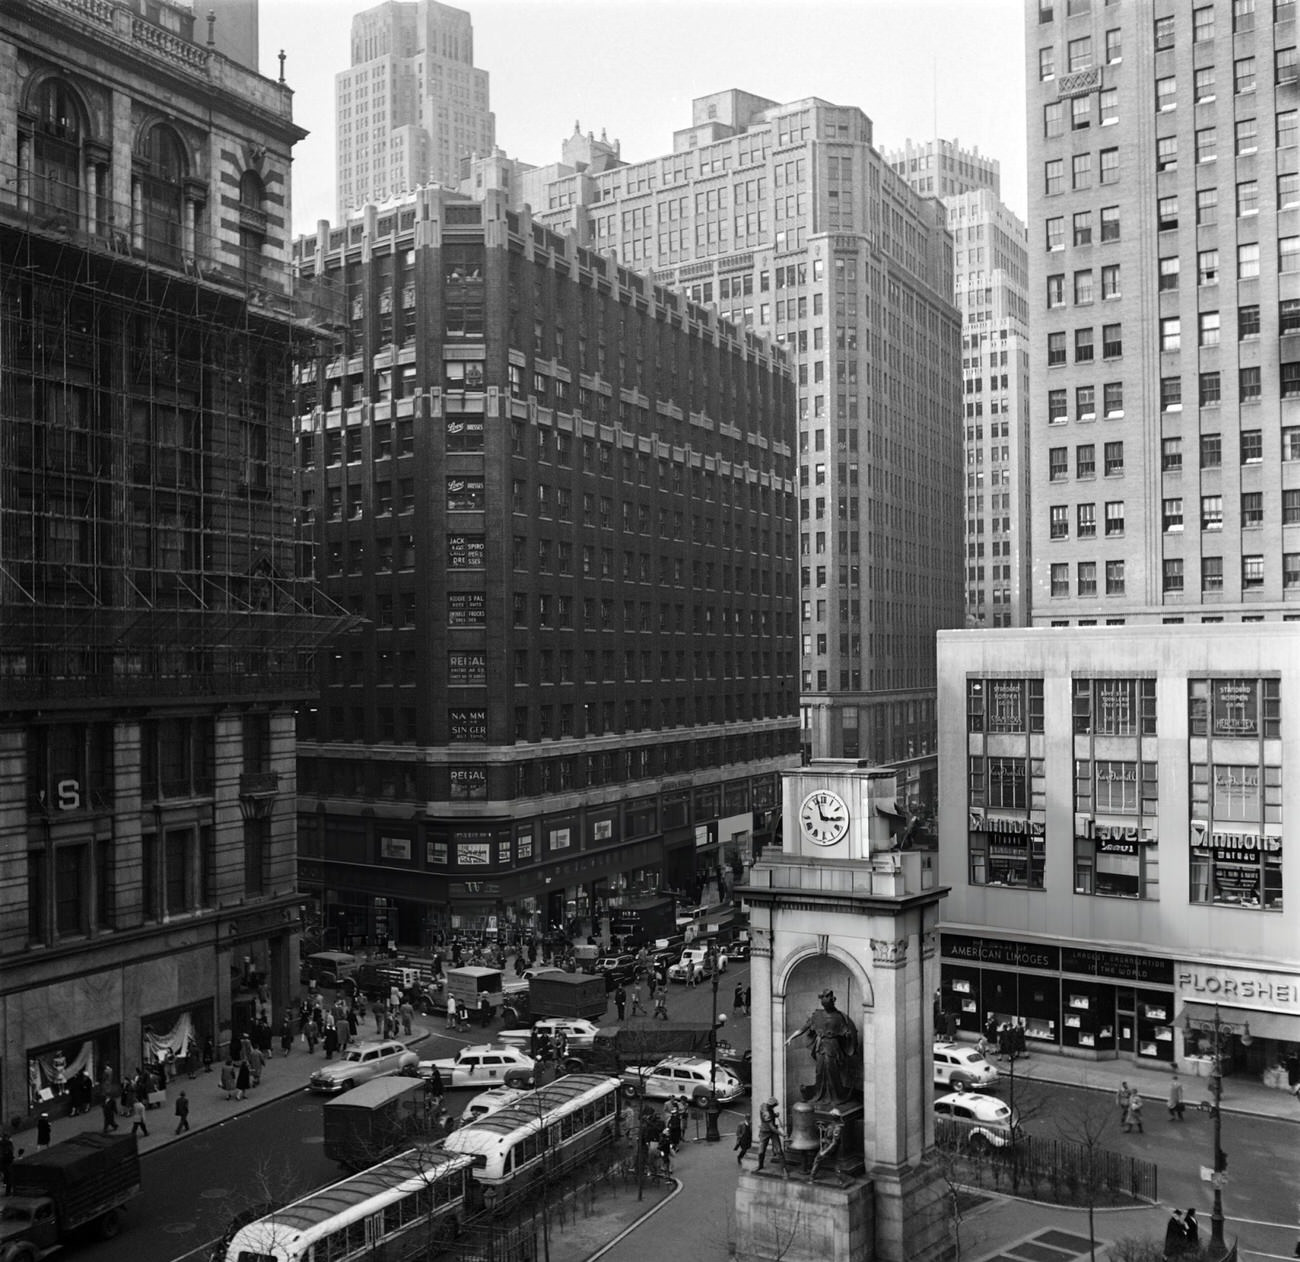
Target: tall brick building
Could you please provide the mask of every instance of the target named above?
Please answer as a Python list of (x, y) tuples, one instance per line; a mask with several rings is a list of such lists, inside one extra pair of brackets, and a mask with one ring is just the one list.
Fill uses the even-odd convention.
[(781, 768), (797, 758), (794, 405), (790, 371), (779, 347), (516, 212), (495, 191), (474, 202), (434, 189), (298, 241), (299, 276), (344, 284), (351, 303), (329, 354), (302, 367), (302, 505), (314, 528), (320, 577), (332, 596), (371, 624), (322, 661), (320, 708), (303, 716), (299, 786), (303, 887), (319, 901), (326, 926), (346, 943), (377, 937), (419, 944), (452, 927), (527, 932), (602, 914), (613, 896), (666, 887), (689, 889), (697, 874), (748, 858), (753, 837), (771, 828)]

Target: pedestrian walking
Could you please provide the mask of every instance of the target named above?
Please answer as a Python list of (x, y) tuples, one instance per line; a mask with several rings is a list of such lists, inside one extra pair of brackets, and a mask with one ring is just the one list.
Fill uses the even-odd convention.
[(1139, 1133), (1144, 1133), (1142, 1117), (1142, 1097), (1135, 1088), (1130, 1093), (1124, 1127), (1125, 1131), (1131, 1131), (1135, 1124)]
[(490, 1023), (492, 1011), (492, 1006), (487, 994), (483, 992), (480, 996), (478, 1010), (480, 1026), (486, 1029)]
[(51, 1123), (47, 1112), (42, 1112), (39, 1116), (37, 1126), (37, 1150), (49, 1148), (51, 1142)]
[(673, 1151), (677, 1152), (684, 1138), (685, 1130), (684, 1103), (675, 1099), (668, 1102), (668, 1116), (666, 1122)]
[(259, 1048), (251, 1047), (246, 1058), (252, 1087), (259, 1086), (265, 1062), (263, 1055)]
[(733, 1007), (733, 1013), (742, 1011), (744, 1006), (744, 988), (742, 983), (737, 982), (734, 992)]
[(686, 984), (687, 988), (694, 988), (696, 981), (696, 966), (694, 960), (688, 960), (686, 974)]
[(408, 1036), (412, 1034), (413, 1021), (415, 1013), (413, 1004), (408, 1000), (404, 1000), (400, 1006), (400, 1014), (404, 1034)]
[(246, 1093), (251, 1085), (251, 1072), (247, 1060), (241, 1059), (237, 1068), (236, 1077), (236, 1099), (243, 1101), (246, 1097)]
[(292, 1023), (290, 1015), (286, 1013), (283, 1019), (280, 1036), (282, 1055), (286, 1057), (289, 1055), (293, 1039), (293, 1032)]
[(667, 998), (666, 991), (661, 989), (656, 997), (653, 1015), (653, 1019), (661, 1019), (666, 1021), (669, 1019), (667, 1007)]
[(666, 1125), (661, 1131), (658, 1143), (658, 1153), (660, 1168), (665, 1178), (670, 1178), (672, 1174), (672, 1147), (671, 1138), (668, 1127)]
[(174, 1112), (178, 1120), (175, 1134), (179, 1134), (183, 1131), (190, 1131), (189, 1116), (190, 1104), (185, 1091), (181, 1090), (175, 1103)]
[(132, 1135), (139, 1133), (147, 1137), (149, 1133), (147, 1128), (145, 1110), (146, 1106), (143, 1099), (137, 1098), (133, 1106), (132, 1113), (133, 1119), (131, 1131)]
[(620, 1022), (624, 1020), (627, 1000), (627, 995), (624, 988), (621, 984), (616, 990), (614, 996), (617, 1014), (617, 1018)]
[(103, 1098), (102, 1106), (103, 1124), (102, 1134), (107, 1134), (111, 1131), (118, 1131), (116, 1102), (112, 1094), (106, 1094)]
[(237, 1087), (237, 1072), (232, 1060), (228, 1057), (220, 1070), (220, 1089), (225, 1092), (227, 1101), (232, 1099)]
[(749, 1016), (751, 1012), (751, 986), (745, 986), (743, 1005), (744, 1009), (744, 1015)]
[(1184, 1098), (1184, 1089), (1176, 1071), (1170, 1084), (1167, 1100), (1170, 1121), (1182, 1121), (1185, 1109)]
[(455, 1029), (457, 1024), (457, 1002), (454, 996), (449, 995), (447, 1000), (446, 1011), (446, 1025), (448, 1029)]
[(759, 1119), (759, 1146), (757, 1158), (757, 1170), (762, 1170), (769, 1147), (780, 1157), (784, 1174), (786, 1163), (786, 1158), (779, 1114), (779, 1103), (776, 1098), (772, 1097), (767, 1099), (760, 1108)]
[(632, 1002), (631, 1016), (641, 1015), (645, 1015), (645, 1009), (642, 1003), (641, 992), (641, 982), (639, 978), (633, 984), (631, 996)]
[(205, 1039), (202, 1056), (205, 1073), (210, 1073), (215, 1056), (214, 1044), (212, 1038), (209, 1037)]
[(1125, 1124), (1127, 1119), (1130, 1090), (1128, 1082), (1123, 1080), (1116, 1093), (1115, 1101), (1120, 1113), (1121, 1126)]
[(737, 1128), (734, 1149), (737, 1153), (737, 1165), (742, 1167), (744, 1159), (752, 1147), (752, 1127), (747, 1119), (742, 1119)]
[(333, 1021), (332, 1014), (327, 1014), (325, 1019), (327, 1024), (322, 1037), (322, 1043), (325, 1060), (330, 1061), (334, 1054), (339, 1048), (339, 1035), (338, 1030)]

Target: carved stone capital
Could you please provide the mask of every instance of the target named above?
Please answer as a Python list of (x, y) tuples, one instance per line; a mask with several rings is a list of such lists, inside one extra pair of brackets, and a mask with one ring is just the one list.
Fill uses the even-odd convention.
[(924, 932), (921, 939), (922, 958), (927, 959), (931, 958), (936, 954), (939, 941), (939, 935), (936, 929)]
[(892, 939), (874, 939), (870, 940), (873, 956), (873, 964), (878, 967), (900, 968), (906, 965), (908, 938)]

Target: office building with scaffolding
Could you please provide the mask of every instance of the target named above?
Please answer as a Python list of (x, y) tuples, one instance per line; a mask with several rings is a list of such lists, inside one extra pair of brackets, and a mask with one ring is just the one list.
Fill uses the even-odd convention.
[(341, 621), (322, 607), (298, 548), (288, 405), (295, 343), (314, 336), (315, 321), (296, 306), (287, 284), (290, 150), (303, 133), (292, 121), (290, 90), (217, 49), (211, 17), (205, 44), (190, 9), (89, 0), (14, 0), (0, 32), (0, 770), (0, 1110), (5, 1118), (65, 1107), (69, 1083), (82, 1070), (94, 1081), (226, 1043), (264, 1006), (275, 1014), (296, 988), (299, 911), (295, 859), (294, 707), (312, 691), (310, 652)]

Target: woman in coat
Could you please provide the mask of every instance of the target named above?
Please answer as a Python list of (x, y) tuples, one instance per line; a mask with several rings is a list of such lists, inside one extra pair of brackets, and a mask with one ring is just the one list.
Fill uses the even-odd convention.
[(241, 1059), (237, 1072), (236, 1081), (237, 1099), (241, 1100), (245, 1099), (245, 1094), (251, 1084), (251, 1075), (249, 1065), (246, 1060)]

